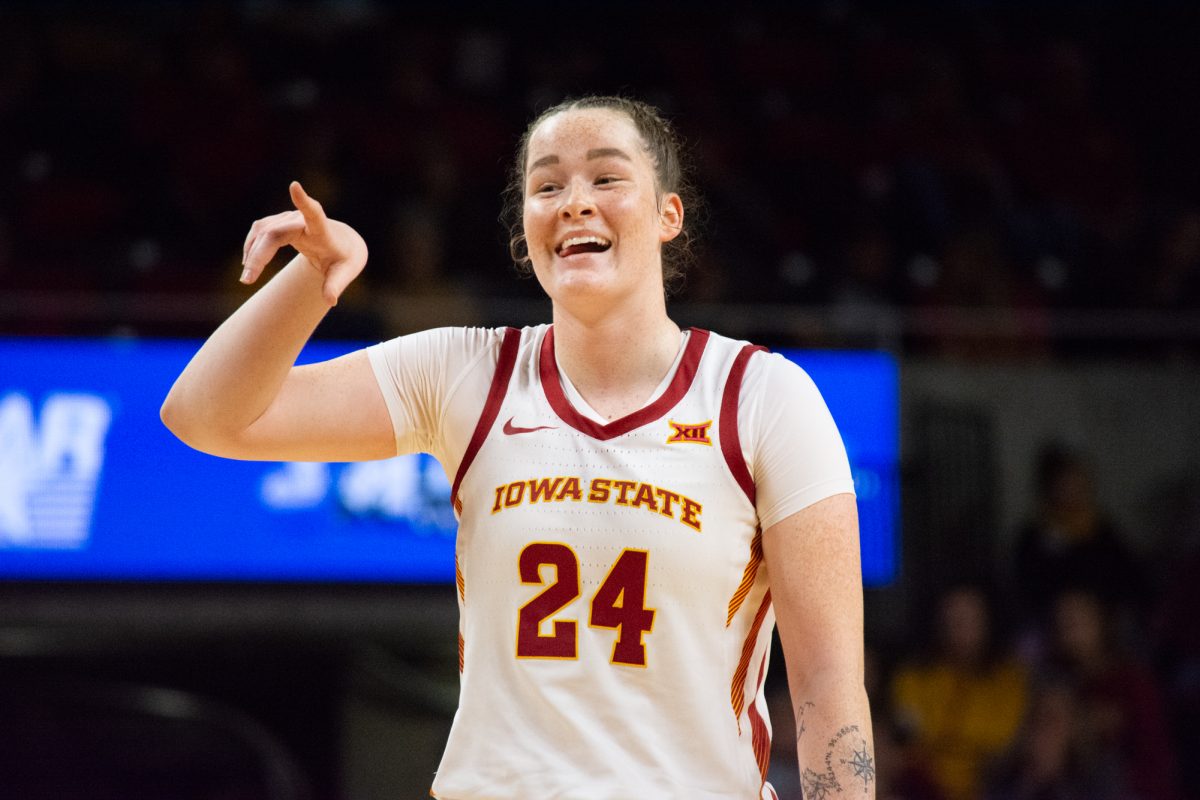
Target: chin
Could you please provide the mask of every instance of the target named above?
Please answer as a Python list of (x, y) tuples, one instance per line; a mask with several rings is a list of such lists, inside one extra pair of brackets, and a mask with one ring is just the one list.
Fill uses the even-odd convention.
[[(575, 274), (558, 279), (546, 293), (554, 300), (564, 300), (568, 298), (593, 297), (609, 293), (610, 283), (595, 276)], [(543, 290), (548, 289), (543, 283)]]
[(603, 290), (611, 284), (611, 276), (614, 269), (610, 263), (599, 263), (597, 259), (577, 259), (570, 262), (557, 258), (547, 270), (534, 270), (544, 291), (553, 298), (559, 293), (568, 292), (572, 293), (579, 292), (591, 293)]

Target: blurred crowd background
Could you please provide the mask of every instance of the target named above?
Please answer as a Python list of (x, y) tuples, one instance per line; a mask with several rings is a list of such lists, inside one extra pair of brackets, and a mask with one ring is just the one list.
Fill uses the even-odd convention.
[[(1200, 70), (1197, 17), (1182, 4), (1136, 10), (1108, 3), (1032, 4), (953, 3), (917, 10), (844, 2), (740, 8), (617, 5), (609, 21), (578, 20), (532, 9), (456, 10), (431, 4), (225, 2), (5, 5), (0, 30), (0, 269), (9, 288), (132, 293), (228, 291), (242, 234), (252, 220), (287, 206), (286, 181), (298, 177), (337, 214), (361, 228), (374, 253), (363, 291), (531, 298), (538, 290), (507, 270), (506, 235), (495, 222), (515, 139), (534, 112), (569, 93), (627, 91), (662, 105), (690, 142), (698, 185), (707, 203), (695, 265), (680, 298), (700, 302), (767, 301), (844, 308), (849, 314), (972, 308), (1004, 311), (1029, 348), (1072, 322), (1054, 311), (1194, 311), (1200, 301), (1200, 164), (1193, 156), (1200, 114), (1186, 99)], [(80, 321), (44, 310), (20, 323), (33, 330), (70, 329)], [(1137, 329), (1137, 318), (1114, 314), (1110, 324)], [(92, 325), (131, 323), (99, 312)]]
[[(904, 388), (903, 577), (868, 596), (869, 685), (875, 718), (879, 797), (891, 800), (1170, 800), (1200, 797), (1200, 506), (1195, 499), (1200, 311), (1200, 112), (1200, 14), (1185, 4), (825, 3), (471, 8), (451, 3), (247, 2), (4, 4), (0, 15), (0, 335), (204, 336), (248, 291), (236, 283), (242, 239), (253, 219), (285, 209), (292, 178), (368, 239), (371, 264), (320, 334), (374, 341), (433, 324), (518, 324), (547, 318), (536, 283), (516, 277), (498, 215), (517, 137), (537, 111), (569, 94), (624, 92), (660, 105), (688, 141), (700, 196), (694, 263), (673, 301), (677, 318), (776, 346), (883, 347), (899, 357)], [(209, 628), (185, 646), (153, 638), (153, 648), (193, 662), (190, 672), (107, 642), (103, 656), (32, 656), (5, 637), (0, 674), (88, 672), (205, 687), (244, 714), (256, 710), (301, 763), (295, 784), (316, 797), (408, 796), (432, 771), (447, 721), (439, 651), (386, 642), (346, 645), (235, 646)], [(774, 670), (775, 768), (781, 798), (799, 798), (787, 690)], [(267, 797), (263, 782), (210, 779), (157, 787), (157, 798)], [(373, 713), (337, 711), (356, 690), (376, 698)], [(195, 674), (219, 668), (247, 674), (205, 683)], [(9, 762), (9, 776), (42, 774)]]

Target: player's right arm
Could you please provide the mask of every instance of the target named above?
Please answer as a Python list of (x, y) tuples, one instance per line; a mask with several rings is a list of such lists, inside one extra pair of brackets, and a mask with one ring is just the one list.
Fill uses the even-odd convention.
[(291, 245), (299, 254), (216, 330), (177, 378), (160, 411), (164, 424), (186, 444), (201, 451), (230, 458), (261, 460), (347, 461), (395, 456), (396, 445), (389, 413), (364, 350), (325, 362), (297, 367), (295, 361), (304, 344), (347, 285), (360, 273), (367, 259), (367, 246), (352, 227), (327, 217), (319, 203), (306, 195), (298, 182), (289, 187), (296, 209), (255, 221), (244, 244), (242, 283), (254, 283), (281, 246)]

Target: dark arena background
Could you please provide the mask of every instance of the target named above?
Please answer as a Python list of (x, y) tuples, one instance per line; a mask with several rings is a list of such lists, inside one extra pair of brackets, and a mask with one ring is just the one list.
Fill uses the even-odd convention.
[[(160, 425), (158, 405), (199, 342), (252, 291), (238, 283), (241, 243), (252, 220), (287, 208), (290, 179), (364, 234), (370, 265), (322, 325), (306, 357), (317, 358), (433, 326), (540, 324), (550, 310), (535, 281), (517, 275), (498, 216), (517, 137), (536, 112), (570, 94), (623, 93), (660, 105), (687, 141), (701, 198), (693, 260), (669, 307), (674, 320), (764, 344), (803, 364), (823, 390), (848, 444), (862, 516), (867, 648), (879, 797), (900, 800), (1200, 799), (1200, 104), (1200, 13), (1190, 4), (948, 2), (553, 6), (252, 1), (0, 4), (0, 797), (16, 800), (377, 800), (426, 796), (457, 701), (454, 522), (442, 469), (426, 456), (363, 464), (252, 464), (217, 461), (186, 449)], [(782, 799), (800, 798), (791, 706), (777, 646), (772, 674), (772, 780)]]

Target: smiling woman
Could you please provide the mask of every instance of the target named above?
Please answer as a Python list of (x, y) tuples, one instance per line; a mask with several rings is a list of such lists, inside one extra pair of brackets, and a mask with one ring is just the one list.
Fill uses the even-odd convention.
[[(529, 161), (529, 147), (531, 135), (540, 123), (565, 112), (592, 109), (607, 110), (623, 117), (632, 123), (639, 136), (638, 147), (642, 149), (653, 167), (656, 187), (660, 194), (667, 193), (678, 196), (683, 207), (694, 213), (701, 203), (687, 177), (680, 138), (672, 125), (652, 106), (629, 98), (609, 96), (594, 96), (568, 100), (546, 110), (528, 126), (518, 145), (517, 156), (511, 169), (501, 217), (509, 232), (510, 252), (515, 262), (528, 270), (530, 266), (522, 218), (529, 171), (542, 164)], [(669, 293), (681, 280), (689, 257), (693, 235), (689, 224), (680, 227), (678, 235), (665, 243), (662, 249), (663, 281)], [(628, 159), (629, 155), (614, 148), (602, 149), (596, 157), (621, 154)]]
[(254, 283), (281, 246), (290, 245), (300, 253), (216, 330), (180, 376), (162, 407), (163, 420), (185, 443), (232, 458), (347, 461), (425, 450), (445, 468), (459, 522), (455, 564), (460, 612), (461, 702), (431, 794), (444, 800), (585, 796), (590, 797), (775, 798), (766, 779), (771, 736), (763, 685), (777, 615), (793, 700), (802, 717), (797, 745), (803, 780), (820, 797), (874, 797), (873, 747), (863, 679), (861, 577), (853, 485), (842, 441), (817, 388), (798, 366), (761, 348), (699, 329), (682, 330), (667, 314), (664, 281), (678, 271), (669, 255), (685, 237), (685, 188), (676, 135), (655, 109), (632, 99), (599, 97), (565, 102), (536, 118), (521, 140), (510, 195), (514, 258), (532, 269), (552, 302), (552, 323), (521, 329), (437, 329), (395, 339), (332, 361), (293, 367), (301, 346), (367, 261), (366, 245), (352, 227), (334, 220), (294, 182), (290, 189), (295, 209), (254, 222), (245, 244), (243, 282)]
[[(629, 116), (605, 108), (570, 109), (547, 118), (535, 127), (526, 142), (527, 159), (522, 224), (528, 259), (542, 287), (555, 303), (555, 324), (611, 324), (623, 317), (666, 320), (661, 248), (681, 233), (684, 209), (677, 193), (661, 190), (653, 161)], [(678, 348), (677, 329), (670, 351)], [(662, 373), (651, 376), (656, 384)]]

